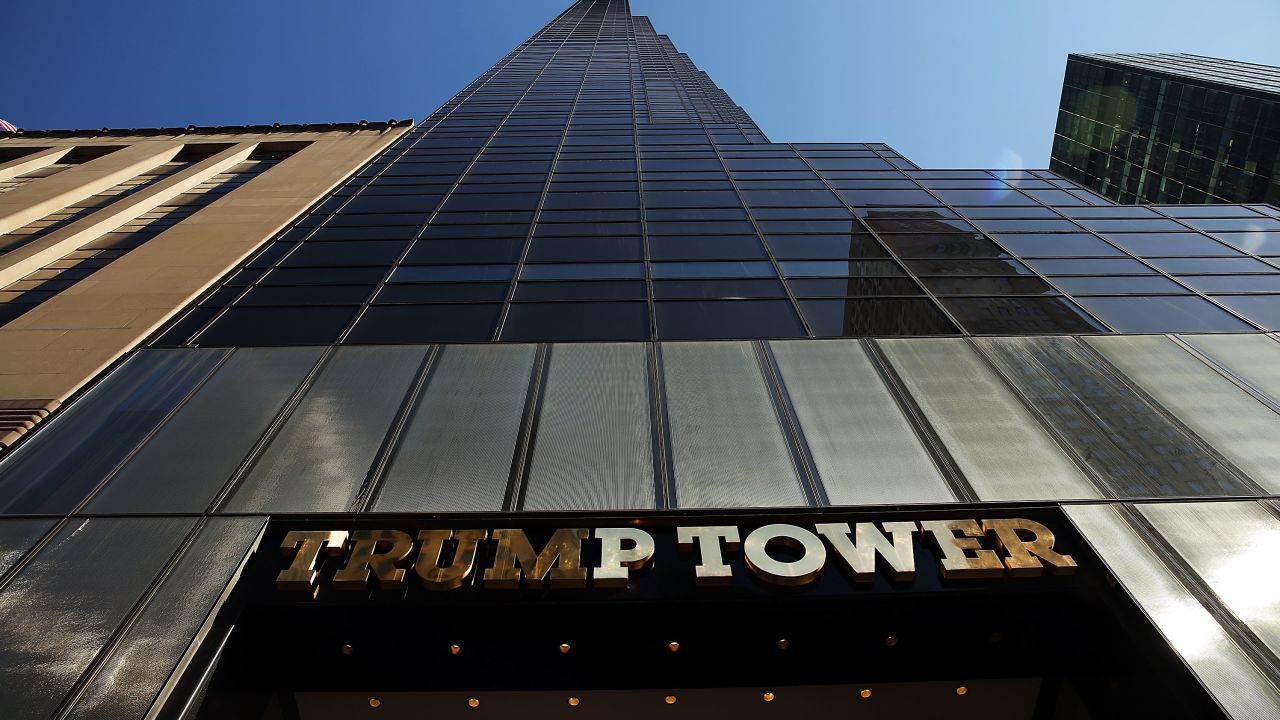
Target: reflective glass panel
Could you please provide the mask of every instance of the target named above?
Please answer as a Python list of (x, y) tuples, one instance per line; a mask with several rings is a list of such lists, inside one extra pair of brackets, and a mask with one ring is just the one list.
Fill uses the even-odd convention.
[(806, 504), (794, 466), (754, 352), (749, 343), (690, 343), (661, 344), (662, 362), (675, 473), (676, 505), (683, 508), (725, 507), (798, 506)]
[(655, 494), (646, 347), (640, 344), (563, 344), (553, 347), (522, 509), (538, 511), (588, 510), (617, 510), (655, 507)]
[(1034, 416), (963, 339), (914, 339), (878, 341), (910, 392), (981, 500), (1006, 500), (1098, 497), (1099, 493), (1082, 472), (1050, 438)]
[(1275, 440), (1280, 434), (1280, 416), (1168, 338), (1156, 335), (1091, 337), (1085, 340), (1152, 397), (1255, 481), (1272, 492), (1280, 491), (1280, 446)]
[(928, 502), (950, 502), (954, 498), (937, 468), (857, 341), (776, 341), (770, 344), (830, 502), (837, 505)]
[(392, 512), (496, 511), (502, 509), (534, 359), (533, 346), (508, 344), (504, 345), (456, 345), (443, 348), (396, 447), (371, 509)]

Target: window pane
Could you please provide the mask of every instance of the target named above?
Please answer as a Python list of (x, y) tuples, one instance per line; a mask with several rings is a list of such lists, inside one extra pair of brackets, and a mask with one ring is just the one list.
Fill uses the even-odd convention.
[(116, 369), (6, 458), (0, 466), (0, 509), (7, 513), (62, 513), (69, 512), (131, 452), (213, 368), (226, 353), (219, 350), (168, 350), (139, 352)]
[(869, 296), (902, 295), (924, 295), (923, 290), (908, 278), (826, 278), (822, 279), (789, 279), (788, 283), (792, 290), (798, 297)]
[(281, 262), (281, 266), (286, 267), (391, 265), (408, 244), (404, 241), (357, 241), (355, 242), (308, 242), (301, 245)]
[(801, 337), (805, 335), (803, 327), (789, 300), (736, 300), (664, 301), (655, 303), (659, 339), (683, 339)]
[(1255, 494), (1247, 483), (1198, 438), (1183, 431), (1159, 408), (1132, 391), (1126, 380), (1074, 337), (981, 339), (975, 341), (1025, 398), (1048, 418), (1057, 430), (1118, 497), (1244, 495)]
[(857, 298), (844, 300), (801, 300), (799, 303), (815, 335), (822, 337), (957, 334), (957, 330), (932, 301), (924, 298), (868, 299)]
[(516, 286), (515, 301), (562, 300), (642, 300), (646, 298), (646, 291), (644, 281), (615, 281), (532, 282), (521, 282)]
[(1114, 575), (1228, 713), (1236, 718), (1280, 716), (1280, 694), (1272, 684), (1260, 676), (1250, 660), (1238, 647), (1229, 635), (1133, 530), (1114, 507), (1103, 505), (1065, 506), (1065, 512)]
[(555, 280), (644, 278), (644, 265), (640, 263), (565, 263), (561, 264), (526, 264), (521, 271), (521, 280)]
[(643, 260), (643, 250), (641, 237), (618, 237), (592, 238), (558, 238), (542, 237), (533, 239), (528, 258), (532, 262), (562, 261), (577, 262), (636, 261)]
[(1001, 276), (991, 277), (969, 276), (956, 276), (952, 277), (923, 277), (921, 283), (936, 295), (1023, 295), (1056, 294), (1055, 289), (1039, 278), (1024, 276)]
[(900, 503), (949, 502), (954, 500), (949, 488), (857, 341), (774, 341), (771, 346), (823, 484), (833, 505)]
[(443, 348), (428, 382), (399, 441), (372, 509), (391, 512), (496, 511), (502, 508), (534, 359), (534, 347), (527, 345), (460, 345)]
[(1026, 265), (1014, 259), (966, 259), (930, 260), (905, 260), (905, 265), (918, 275), (982, 275), (986, 276), (1007, 275), (1030, 275), (1034, 274)]
[(996, 297), (966, 298), (948, 297), (940, 300), (955, 319), (968, 331), (975, 334), (1027, 333), (1032, 334), (1056, 333), (1105, 332), (1106, 328), (1094, 320), (1067, 299), (1058, 297)]
[(782, 282), (776, 279), (703, 279), (701, 280), (658, 280), (653, 282), (653, 294), (655, 298), (739, 298), (762, 297), (786, 297)]
[(6, 708), (6, 717), (16, 720), (40, 720), (53, 716), (62, 700), (127, 616), (196, 521), (190, 518), (96, 518), (71, 520), (0, 593), (0, 637), (6, 638), (0, 649), (0, 707)]
[(833, 258), (888, 257), (888, 253), (875, 240), (872, 236), (863, 234), (840, 234), (836, 235), (770, 235), (765, 238), (775, 257), (786, 259), (816, 259)]
[(6, 518), (0, 520), (0, 575), (7, 573), (21, 558), (54, 524), (55, 520), (18, 519)]
[(395, 269), (388, 282), (393, 282), (474, 281), (489, 281), (508, 280), (513, 277), (514, 265), (434, 265), (430, 266), (402, 266)]
[(807, 504), (754, 353), (749, 343), (665, 343), (661, 347), (678, 508), (726, 507), (799, 506)]
[(105, 513), (203, 513), (322, 354), (319, 348), (242, 348), (233, 354), (183, 407), (144, 445), (87, 506), (87, 511)]
[(1274, 441), (1280, 434), (1280, 416), (1275, 413), (1166, 337), (1158, 336), (1088, 337), (1087, 342), (1168, 410), (1253, 479), (1271, 492), (1280, 491), (1280, 445)]
[(1135, 255), (1145, 257), (1201, 256), (1225, 256), (1238, 255), (1237, 251), (1205, 236), (1193, 233), (1107, 233), (1102, 237)]
[(1145, 294), (1170, 293), (1185, 294), (1187, 289), (1167, 277), (1151, 275), (1141, 276), (1064, 276), (1050, 278), (1051, 282), (1061, 290), (1073, 294), (1113, 294), (1122, 293)]
[(1196, 257), (1194, 258), (1158, 258), (1148, 261), (1154, 266), (1166, 272), (1174, 274), (1186, 273), (1274, 273), (1276, 268), (1259, 260), (1245, 257), (1231, 258), (1216, 258)]
[(552, 349), (544, 398), (541, 406), (523, 509), (535, 511), (649, 509), (655, 506), (650, 408), (646, 352), (643, 344), (626, 344), (561, 344)]
[(229, 578), (233, 577), (252, 549), (266, 520), (259, 517), (215, 518), (209, 519), (137, 618), (125, 631), (119, 642), (105, 659), (68, 714), (68, 718), (95, 720), (99, 718), (144, 718), (153, 699), (158, 695), (218, 601)]
[(730, 235), (726, 236), (657, 236), (649, 239), (650, 256), (655, 260), (699, 260), (764, 258), (766, 255), (758, 237), (751, 235)]
[(1025, 263), (1044, 275), (1077, 275), (1156, 274), (1154, 270), (1137, 260), (1131, 259), (1112, 258), (1092, 259), (1083, 258), (1079, 259), (1028, 259)]
[(415, 243), (403, 261), (407, 264), (456, 263), (510, 263), (518, 260), (524, 244), (524, 238), (500, 238), (495, 239), (439, 240), (420, 241)]
[(1117, 256), (1123, 256), (1123, 252), (1103, 241), (1096, 236), (1084, 233), (1039, 234), (1030, 233), (1026, 234), (997, 234), (992, 236), (1009, 250), (1023, 257)]
[(426, 352), (423, 347), (351, 346), (338, 349), (248, 474), (222, 506), (229, 512), (340, 512), (349, 510)]
[(590, 340), (604, 341), (617, 340), (644, 340), (649, 338), (649, 314), (646, 302), (595, 302), (518, 303), (512, 304), (501, 333), (502, 341), (517, 341), (540, 342)]
[(1280, 329), (1280, 295), (1215, 295), (1213, 299), (1266, 330), (1275, 330)]
[(1183, 335), (1182, 339), (1192, 346), (1266, 394), (1272, 399), (1280, 402), (1280, 344), (1272, 336), (1257, 334), (1213, 334), (1209, 335)]
[(1280, 232), (1262, 232), (1243, 232), (1239, 233), (1215, 232), (1213, 236), (1232, 246), (1253, 254), (1267, 256), (1280, 255)]
[(323, 345), (334, 343), (360, 309), (355, 306), (320, 306), (316, 307), (231, 307), (195, 339), (200, 346), (256, 346)]
[(509, 283), (446, 283), (414, 284), (392, 284), (384, 286), (378, 293), (374, 300), (375, 304), (412, 304), (438, 302), (503, 301), (509, 288)]
[(1119, 297), (1096, 296), (1079, 298), (1078, 302), (1095, 315), (1119, 332), (1189, 332), (1212, 331), (1230, 332), (1251, 331), (1253, 327), (1200, 297), (1191, 296), (1141, 296)]
[(1280, 293), (1280, 273), (1270, 275), (1186, 275), (1178, 277), (1180, 281), (1199, 291), (1208, 293), (1231, 292), (1257, 292)]
[(901, 276), (906, 275), (897, 263), (890, 260), (826, 260), (822, 261), (812, 260), (805, 261), (797, 260), (786, 260), (778, 264), (789, 277), (804, 276), (814, 277), (869, 276)]
[(303, 286), (259, 286), (250, 288), (243, 298), (235, 302), (239, 306), (289, 306), (312, 305), (362, 305), (374, 291), (374, 285), (305, 285)]
[(386, 344), (406, 343), (485, 341), (490, 339), (502, 307), (497, 303), (477, 304), (387, 305), (369, 307), (356, 323), (345, 341), (352, 343)]
[(771, 263), (760, 261), (740, 261), (738, 262), (681, 262), (653, 263), (651, 267), (652, 277), (656, 279), (706, 277), (774, 277), (776, 274)]
[(903, 339), (878, 342), (981, 500), (1067, 499), (1097, 497), (1099, 493), (1081, 471), (1041, 428), (1032, 414), (962, 339)]
[(1180, 503), (1139, 505), (1138, 509), (1156, 528), (1237, 617), (1250, 627), (1273, 653), (1280, 653), (1280, 589), (1271, 573), (1259, 573), (1259, 560), (1264, 564), (1280, 552), (1280, 521), (1255, 502), (1222, 502), (1218, 503)]

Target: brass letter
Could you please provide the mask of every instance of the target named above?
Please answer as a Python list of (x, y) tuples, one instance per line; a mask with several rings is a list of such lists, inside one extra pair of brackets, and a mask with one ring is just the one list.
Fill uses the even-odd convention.
[[(983, 530), (975, 520), (947, 520), (945, 521), (925, 521), (921, 523), (922, 528), (933, 535), (943, 553), (942, 568), (942, 577), (950, 579), (992, 578), (1001, 576), (1004, 568), (999, 557), (994, 551), (982, 548), (979, 538), (984, 536)], [(965, 537), (956, 537), (955, 532), (959, 532)], [(975, 551), (972, 556), (966, 551)]]
[(730, 584), (732, 580), (732, 569), (723, 562), (720, 540), (724, 539), (726, 549), (732, 552), (738, 550), (740, 543), (740, 535), (736, 526), (702, 526), (698, 527), (677, 527), (678, 548), (682, 551), (689, 551), (696, 541), (700, 554), (700, 563), (695, 567), (696, 583), (700, 585), (719, 585)]
[[(422, 585), (429, 590), (450, 590), (469, 585), (472, 580), (479, 543), (489, 537), (486, 530), (467, 529), (455, 532), (448, 530), (422, 530), (417, 537), (423, 541), (413, 568)], [(442, 555), (444, 542), (452, 537), (457, 543), (452, 562), (448, 567), (440, 567), (439, 563)]]
[(585, 528), (562, 528), (556, 530), (540, 554), (535, 555), (525, 531), (516, 529), (495, 529), (492, 536), (498, 543), (493, 567), (487, 569), (484, 576), (485, 586), (500, 589), (517, 589), (522, 573), (530, 587), (546, 587), (548, 574), (551, 587), (586, 587), (587, 570), (581, 567), (581, 541), (589, 537), (590, 531)]
[(874, 577), (877, 554), (887, 562), (891, 571), (891, 578), (896, 581), (910, 581), (914, 576), (915, 571), (913, 541), (913, 534), (919, 530), (915, 522), (893, 522), (883, 523), (884, 528), (892, 538), (892, 542), (871, 522), (856, 523), (854, 542), (849, 539), (850, 527), (845, 523), (816, 524), (815, 528), (819, 534), (823, 535), (836, 551), (842, 565), (859, 582), (871, 582)]
[[(826, 560), (826, 547), (818, 536), (800, 527), (787, 524), (772, 524), (758, 528), (750, 533), (743, 545), (743, 554), (748, 568), (757, 578), (773, 584), (791, 586), (799, 586), (811, 583), (820, 575)], [(778, 561), (768, 554), (768, 545), (775, 543), (804, 552), (800, 558), (791, 562)]]
[[(983, 531), (994, 531), (998, 546), (1010, 556), (1004, 560), (1010, 576), (1039, 576), (1043, 567), (1037, 556), (1047, 562), (1052, 574), (1072, 574), (1078, 565), (1071, 556), (1059, 554), (1052, 549), (1055, 539), (1053, 532), (1041, 523), (1027, 519), (983, 519)], [(1033, 539), (1023, 540), (1019, 530), (1031, 533)]]
[(294, 558), (289, 568), (279, 573), (277, 577), (277, 587), (281, 590), (310, 590), (314, 585), (318, 572), (316, 568), (317, 558), (322, 548), (326, 549), (326, 554), (335, 556), (343, 553), (347, 535), (346, 531), (289, 531), (281, 544), (282, 555)]
[(402, 589), (405, 570), (396, 566), (409, 556), (413, 547), (413, 538), (403, 531), (391, 530), (387, 531), (357, 531), (350, 534), (353, 546), (346, 565), (334, 575), (333, 584), (335, 589), (353, 591), (367, 590), (371, 571), (380, 589)]
[[(650, 563), (655, 550), (654, 540), (650, 534), (638, 528), (598, 528), (594, 530), (595, 535), (601, 542), (601, 558), (599, 567), (593, 570), (594, 586), (602, 588), (624, 588), (628, 586), (631, 573), (642, 569)], [(632, 547), (624, 550), (622, 546), (625, 541), (632, 542)]]

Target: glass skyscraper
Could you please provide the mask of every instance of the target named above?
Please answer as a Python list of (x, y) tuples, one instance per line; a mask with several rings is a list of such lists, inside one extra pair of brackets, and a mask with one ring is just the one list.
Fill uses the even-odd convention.
[(1060, 109), (1051, 154), (1050, 169), (1119, 203), (1280, 203), (1280, 68), (1186, 54), (1073, 54), (1068, 57)]
[(1270, 570), (1280, 546), (1280, 339), (1280, 211), (1270, 204), (1121, 206), (1051, 170), (925, 170), (881, 143), (777, 143), (626, 0), (579, 0), (250, 255), (0, 458), (0, 700), (8, 717), (292, 718), (530, 716), (1099, 718), (1133, 716), (1268, 718), (1280, 714), (1280, 592)]

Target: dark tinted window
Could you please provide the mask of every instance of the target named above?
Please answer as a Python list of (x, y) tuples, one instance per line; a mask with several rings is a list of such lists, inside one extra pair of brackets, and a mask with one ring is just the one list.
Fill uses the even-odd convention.
[(502, 340), (511, 341), (644, 340), (649, 338), (648, 306), (643, 302), (608, 302), (588, 303), (563, 302), (559, 303), (518, 303), (512, 305), (501, 334)]
[(889, 299), (801, 300), (800, 304), (815, 335), (822, 336), (878, 336), (956, 334), (957, 330), (932, 301), (922, 298), (897, 298)]
[(662, 301), (655, 303), (659, 340), (719, 338), (801, 337), (805, 335), (803, 327), (790, 302), (785, 300), (710, 300), (706, 301)]

